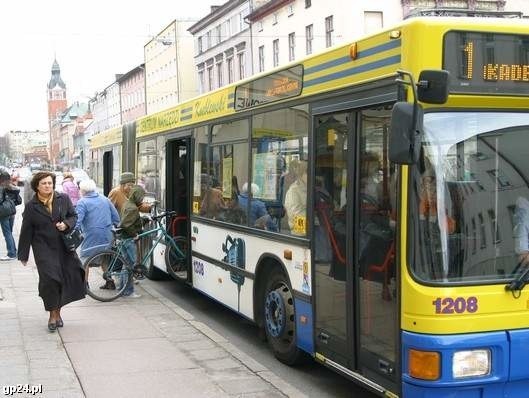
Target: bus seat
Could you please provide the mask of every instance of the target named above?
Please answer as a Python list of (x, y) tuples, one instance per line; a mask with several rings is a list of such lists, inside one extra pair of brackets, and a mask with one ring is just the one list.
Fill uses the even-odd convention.
[(184, 236), (186, 235), (185, 228), (187, 220), (187, 216), (183, 215), (179, 215), (181, 216), (176, 216), (172, 218), (170, 226), (171, 235), (174, 236)]
[[(390, 267), (394, 264), (395, 254), (395, 241), (393, 240), (381, 264), (370, 264), (367, 269), (366, 279), (370, 281), (375, 280), (374, 274), (379, 273), (383, 274), (382, 281), (382, 299), (386, 301), (391, 301), (392, 297), (389, 288), (390, 271)], [(367, 286), (369, 292), (369, 283)]]

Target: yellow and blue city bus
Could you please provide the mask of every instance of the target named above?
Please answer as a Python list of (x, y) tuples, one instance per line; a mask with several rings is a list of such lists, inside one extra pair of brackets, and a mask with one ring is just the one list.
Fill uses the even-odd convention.
[(163, 270), (262, 326), (276, 358), (291, 365), (307, 355), (385, 397), (525, 397), (529, 390), (529, 290), (525, 289), (529, 248), (529, 163), (526, 146), (529, 136), (529, 25), (521, 19), (462, 18), (414, 18), (390, 29), (220, 89), (122, 127), (122, 132), (104, 132), (92, 144), (94, 162), (99, 164), (98, 182), (106, 186), (122, 171), (133, 171), (164, 207), (180, 213), (170, 226), (173, 233), (188, 236), (191, 248), (187, 271), (177, 272), (164, 260), (163, 247), (155, 253), (149, 275), (154, 278)]

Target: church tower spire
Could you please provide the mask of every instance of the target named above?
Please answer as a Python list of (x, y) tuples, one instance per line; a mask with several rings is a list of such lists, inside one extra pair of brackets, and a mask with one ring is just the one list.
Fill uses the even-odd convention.
[(58, 121), (58, 116), (67, 109), (66, 86), (60, 75), (60, 66), (55, 58), (51, 70), (51, 77), (47, 87), (48, 118), (50, 139), (49, 145), (49, 152), (50, 162), (54, 165), (56, 165), (56, 159), (58, 158), (60, 150), (60, 124)]
[(48, 116), (49, 122), (56, 117), (59, 112), (61, 112), (67, 108), (66, 93), (66, 86), (61, 77), (60, 72), (60, 68), (58, 63), (55, 58), (51, 70), (51, 77), (47, 89), (48, 111)]

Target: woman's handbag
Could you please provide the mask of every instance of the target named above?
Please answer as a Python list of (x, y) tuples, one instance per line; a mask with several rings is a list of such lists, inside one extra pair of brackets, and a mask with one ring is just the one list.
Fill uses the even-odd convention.
[(61, 234), (63, 241), (67, 250), (73, 252), (78, 248), (83, 241), (84, 237), (79, 229), (75, 229), (71, 231), (66, 233), (66, 232)]

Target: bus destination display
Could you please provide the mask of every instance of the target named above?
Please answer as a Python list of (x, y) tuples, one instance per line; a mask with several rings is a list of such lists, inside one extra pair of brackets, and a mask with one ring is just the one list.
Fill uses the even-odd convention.
[(235, 110), (244, 110), (268, 103), (297, 96), (301, 94), (303, 82), (303, 65), (297, 65), (292, 67), (254, 80), (237, 86), (235, 92)]
[(444, 68), (450, 72), (450, 93), (479, 93), (515, 95), (527, 94), (529, 90), (529, 35), (516, 35), (476, 32), (453, 32), (446, 33), (444, 40)]

